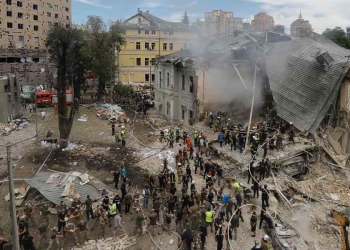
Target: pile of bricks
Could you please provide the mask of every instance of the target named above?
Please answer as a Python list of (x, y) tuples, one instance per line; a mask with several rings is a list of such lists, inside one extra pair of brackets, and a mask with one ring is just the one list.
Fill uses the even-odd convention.
[(127, 237), (129, 236), (125, 234), (117, 237), (111, 237), (104, 239), (94, 240), (90, 240), (86, 242), (83, 246), (79, 247), (75, 247), (74, 250), (118, 250), (127, 249), (137, 243), (137, 241), (135, 237)]

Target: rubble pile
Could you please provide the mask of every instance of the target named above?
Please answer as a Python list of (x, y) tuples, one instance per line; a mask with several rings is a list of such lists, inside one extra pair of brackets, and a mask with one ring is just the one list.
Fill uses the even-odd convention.
[(12, 131), (20, 130), (24, 128), (28, 123), (28, 121), (24, 119), (18, 119), (14, 120), (8, 124), (4, 124), (0, 123), (0, 136), (5, 136), (9, 135)]
[(136, 244), (137, 242), (136, 238), (134, 237), (131, 238), (124, 234), (120, 236), (116, 237), (112, 237), (104, 239), (99, 239), (98, 241), (92, 240), (90, 240), (80, 247), (76, 247), (72, 249), (76, 250), (95, 250), (99, 249), (108, 250), (124, 250)]
[(99, 118), (104, 120), (111, 119), (115, 120), (116, 121), (123, 122), (127, 119), (126, 115), (118, 105), (106, 104), (102, 104), (100, 109), (97, 110), (97, 113), (96, 113)]

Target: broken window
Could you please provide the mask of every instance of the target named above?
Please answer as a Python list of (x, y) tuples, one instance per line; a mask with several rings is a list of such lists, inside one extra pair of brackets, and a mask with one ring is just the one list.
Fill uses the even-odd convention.
[(12, 0), (6, 0), (7, 5), (11, 5), (12, 4)]
[(136, 64), (137, 66), (141, 66), (141, 58), (137, 58), (136, 61), (137, 59)]
[(140, 46), (141, 48), (140, 43), (140, 42), (136, 42), (136, 50), (140, 50)]
[(167, 50), (167, 43), (163, 43), (163, 50)]
[(194, 83), (193, 85), (194, 81), (194, 80), (193, 76), (190, 76), (190, 83), (191, 81), (190, 88), (190, 93), (193, 93), (193, 87)]
[(17, 1), (17, 7), (22, 7), (22, 1)]
[(23, 29), (23, 24), (18, 24), (18, 29)]
[(145, 58), (145, 66), (148, 66), (149, 64), (149, 58)]
[(7, 28), (13, 28), (13, 24), (11, 22), (7, 22)]
[(185, 90), (185, 77), (186, 76), (182, 75), (182, 90)]
[(17, 14), (17, 18), (21, 18), (22, 20), (23, 16), (23, 13), (19, 12)]
[(12, 17), (12, 11), (7, 11), (7, 15), (8, 17)]

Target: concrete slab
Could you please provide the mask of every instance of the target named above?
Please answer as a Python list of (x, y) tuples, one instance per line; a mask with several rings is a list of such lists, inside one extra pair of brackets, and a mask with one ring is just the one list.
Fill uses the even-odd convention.
[(329, 143), (333, 149), (334, 151), (337, 155), (341, 155), (345, 153), (344, 152), (340, 143), (331, 136), (329, 134), (328, 139)]

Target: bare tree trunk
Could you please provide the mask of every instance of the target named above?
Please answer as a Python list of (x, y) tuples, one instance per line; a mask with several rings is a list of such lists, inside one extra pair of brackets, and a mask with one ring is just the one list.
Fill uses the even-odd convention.
[[(58, 68), (57, 81), (58, 101), (58, 118), (59, 124), (60, 138), (59, 143), (61, 148), (66, 148), (68, 145), (68, 141), (72, 126), (74, 117), (74, 109), (75, 108), (71, 108), (70, 113), (66, 103), (66, 99), (67, 81), (66, 77), (67, 69), (66, 61), (67, 51), (67, 45), (62, 45), (62, 56), (59, 60)], [(74, 107), (74, 102), (72, 106)]]

